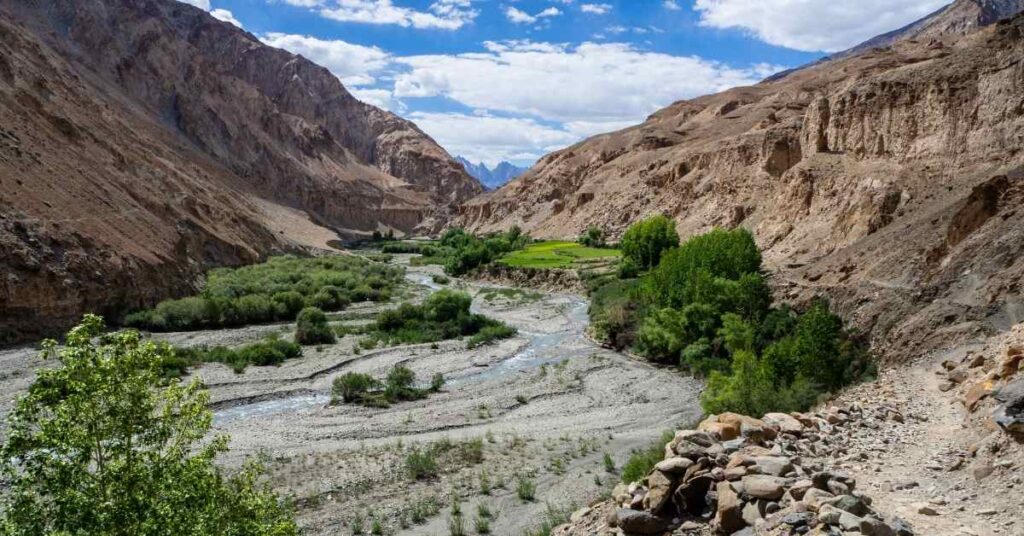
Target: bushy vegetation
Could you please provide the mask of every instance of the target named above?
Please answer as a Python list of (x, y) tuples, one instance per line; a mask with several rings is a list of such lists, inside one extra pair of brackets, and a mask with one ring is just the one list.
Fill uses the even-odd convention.
[(182, 331), (240, 326), (275, 321), (293, 320), (304, 307), (311, 306), (328, 311), (342, 310), (352, 302), (373, 301), (387, 301), (403, 278), (403, 268), (380, 265), (356, 256), (333, 256), (310, 258), (284, 256), (272, 258), (265, 263), (238, 268), (215, 269), (209, 272), (202, 295), (161, 302), (153, 309), (128, 314), (123, 324), (153, 331)]
[(354, 403), (374, 407), (387, 407), (395, 403), (426, 398), (430, 393), (439, 392), (445, 383), (442, 375), (436, 374), (432, 377), (430, 387), (425, 389), (415, 387), (416, 375), (412, 370), (402, 365), (396, 365), (389, 372), (384, 381), (378, 380), (367, 374), (351, 372), (346, 373), (334, 379), (332, 383), (332, 395), (335, 403)]
[(477, 267), (491, 262), (510, 252), (524, 247), (531, 240), (517, 227), (513, 226), (508, 232), (482, 237), (478, 237), (468, 233), (461, 229), (451, 229), (444, 234), (440, 241), (440, 245), (444, 250), (444, 268), (447, 274), (456, 276), (462, 275)]
[(296, 320), (295, 342), (303, 345), (330, 344), (335, 343), (335, 334), (328, 324), (326, 316), (323, 311), (315, 307), (308, 307), (301, 310)]
[(585, 232), (579, 237), (578, 242), (584, 246), (594, 248), (600, 248), (607, 247), (603, 230), (595, 226), (589, 226)]
[(261, 467), (251, 462), (232, 475), (214, 463), (217, 456), (227, 450), (228, 438), (222, 435), (207, 439), (213, 418), (207, 407), (209, 396), (198, 380), (186, 385), (160, 378), (160, 365), (174, 352), (168, 345), (142, 341), (135, 330), (105, 335), (101, 318), (87, 314), (82, 323), (68, 333), (63, 349), (54, 341), (43, 342), (43, 357), (56, 359), (60, 366), (41, 368), (26, 395), (19, 398), (7, 422), (5, 442), (0, 447), (0, 470), (4, 483), (0, 508), (0, 525), (4, 534), (87, 534), (156, 536), (165, 534), (287, 536), (299, 534), (290, 507), (261, 481)]
[[(757, 415), (770, 411), (794, 411), (806, 409), (822, 394), (838, 388), (862, 376), (870, 367), (866, 350), (843, 327), (841, 320), (829, 311), (827, 303), (818, 301), (801, 314), (785, 306), (772, 308), (772, 297), (761, 269), (761, 254), (751, 234), (742, 228), (730, 231), (718, 229), (692, 238), (680, 246), (661, 250), (657, 264), (642, 278), (621, 280), (598, 289), (592, 297), (593, 334), (620, 348), (630, 348), (652, 361), (672, 365), (710, 379), (701, 402), (708, 413), (728, 411)], [(626, 234), (638, 237), (650, 232), (651, 219), (634, 225)]]
[(200, 346), (187, 348), (175, 348), (172, 354), (164, 358), (160, 364), (162, 375), (169, 378), (177, 378), (186, 374), (189, 367), (206, 362), (218, 362), (231, 366), (236, 373), (242, 373), (247, 366), (264, 366), (279, 365), (288, 359), (302, 356), (302, 350), (299, 344), (283, 340), (275, 334), (267, 337), (262, 341), (237, 348)]
[(367, 328), (367, 340), (374, 341), (374, 345), (412, 344), (436, 342), (466, 336), (472, 336), (471, 342), (477, 345), (497, 339), (510, 337), (516, 333), (515, 329), (495, 320), (470, 312), (472, 298), (466, 293), (445, 289), (434, 293), (425, 300), (422, 305), (402, 304), (398, 308), (382, 312), (371, 326)]
[(629, 260), (641, 270), (646, 270), (658, 265), (663, 252), (679, 245), (679, 238), (675, 228), (675, 222), (663, 215), (655, 215), (632, 225), (622, 237), (620, 244), (624, 257)]

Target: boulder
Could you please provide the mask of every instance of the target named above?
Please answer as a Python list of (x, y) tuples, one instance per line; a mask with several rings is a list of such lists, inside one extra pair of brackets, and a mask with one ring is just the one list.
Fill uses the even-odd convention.
[(742, 508), (742, 517), (744, 522), (748, 525), (754, 526), (756, 523), (764, 518), (764, 501), (750, 501)]
[(657, 463), (654, 467), (659, 471), (671, 474), (683, 474), (688, 468), (694, 464), (692, 460), (682, 457), (673, 457)]
[(1000, 404), (993, 413), (993, 420), (1004, 430), (1013, 434), (1024, 434), (1024, 380), (1018, 380), (1001, 387), (993, 396)]
[(745, 524), (742, 513), (743, 506), (739, 497), (733, 490), (729, 484), (724, 482), (719, 482), (716, 487), (717, 493), (717, 504), (715, 518), (715, 524), (720, 532), (730, 534), (743, 528)]
[(1016, 374), (1020, 368), (1022, 363), (1024, 363), (1024, 353), (1019, 353), (1015, 354), (1009, 354), (1004, 358), (1000, 368), (1000, 376), (1003, 378), (1011, 378)]
[(727, 441), (739, 437), (740, 433), (740, 427), (734, 423), (726, 423), (718, 421), (717, 416), (711, 416), (701, 422), (697, 428), (700, 432), (705, 432), (713, 436), (722, 441)]
[(670, 499), (673, 491), (673, 479), (668, 475), (658, 470), (655, 470), (648, 476), (647, 481), (649, 490), (643, 500), (643, 508), (656, 514), (660, 512), (664, 506)]
[(746, 494), (754, 498), (771, 500), (775, 500), (782, 497), (785, 490), (786, 480), (782, 478), (768, 475), (748, 475), (742, 479)]
[(954, 384), (958, 384), (962, 383), (967, 380), (968, 376), (967, 371), (961, 369), (957, 369), (949, 372), (947, 379)]
[(761, 456), (754, 458), (754, 462), (760, 473), (775, 476), (785, 476), (794, 470), (794, 466), (789, 458), (778, 456)]
[(991, 379), (987, 379), (978, 382), (970, 388), (965, 396), (964, 402), (966, 407), (969, 411), (973, 411), (980, 401), (993, 393), (994, 383)]
[(776, 428), (779, 432), (800, 435), (804, 432), (804, 426), (799, 420), (788, 414), (782, 413), (769, 413), (764, 415), (763, 420), (768, 426)]
[(625, 534), (650, 535), (660, 534), (666, 531), (670, 525), (669, 521), (646, 511), (627, 509), (621, 509), (616, 512), (615, 519), (615, 523)]

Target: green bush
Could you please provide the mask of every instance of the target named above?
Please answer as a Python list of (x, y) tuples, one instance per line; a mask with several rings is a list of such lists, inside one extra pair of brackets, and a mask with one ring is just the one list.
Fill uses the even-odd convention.
[(332, 394), (335, 401), (339, 400), (346, 403), (356, 402), (363, 396), (369, 392), (380, 388), (380, 382), (367, 374), (348, 372), (334, 379), (332, 383)]
[(444, 289), (429, 296), (422, 305), (403, 304), (394, 309), (381, 312), (368, 330), (369, 339), (387, 344), (406, 344), (431, 343), (466, 336), (480, 336), (475, 344), (482, 344), (489, 341), (514, 335), (515, 330), (497, 321), (470, 312), (471, 298), (467, 293)]
[(295, 341), (300, 344), (306, 345), (323, 344), (329, 344), (334, 343), (336, 339), (333, 331), (328, 324), (326, 316), (323, 311), (315, 307), (306, 307), (299, 313), (296, 323)]
[(284, 256), (272, 258), (264, 263), (245, 267), (216, 269), (209, 272), (202, 295), (162, 302), (152, 309), (128, 314), (121, 321), (126, 325), (154, 331), (170, 331), (208, 329), (294, 319), (305, 304), (332, 311), (344, 308), (353, 300), (386, 301), (404, 278), (403, 268), (378, 265), (356, 256), (333, 256), (310, 258)]
[(584, 246), (598, 248), (602, 248), (606, 246), (606, 244), (603, 230), (593, 225), (588, 227), (584, 234), (579, 237), (578, 242)]
[(408, 453), (405, 460), (405, 468), (411, 479), (418, 480), (430, 479), (438, 476), (438, 464), (434, 452), (428, 448), (426, 449), (415, 449)]
[(636, 278), (640, 272), (640, 268), (634, 260), (630, 258), (624, 258), (620, 260), (616, 269), (616, 274), (619, 279), (629, 279)]
[(515, 336), (518, 332), (516, 328), (503, 324), (496, 324), (483, 327), (479, 332), (471, 336), (467, 342), (467, 348), (470, 349), (489, 344), (497, 340), (509, 338)]
[(235, 372), (241, 373), (249, 365), (260, 366), (281, 365), (285, 360), (302, 356), (301, 345), (280, 339), (275, 333), (268, 336), (262, 341), (234, 349), (221, 346), (208, 347), (202, 346), (187, 348), (175, 348), (173, 355), (161, 361), (162, 375), (168, 378), (176, 378), (185, 375), (190, 367), (204, 362), (219, 362), (231, 366)]
[(655, 215), (630, 226), (622, 238), (620, 245), (624, 258), (630, 259), (635, 265), (644, 270), (657, 266), (664, 251), (679, 246), (679, 240), (674, 221), (662, 215)]

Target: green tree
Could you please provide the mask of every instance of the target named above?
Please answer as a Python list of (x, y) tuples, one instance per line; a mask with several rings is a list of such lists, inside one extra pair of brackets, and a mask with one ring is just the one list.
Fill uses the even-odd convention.
[(213, 463), (216, 456), (227, 450), (227, 437), (219, 436), (200, 444), (212, 426), (212, 415), (206, 407), (210, 397), (198, 380), (182, 386), (176, 379), (161, 385), (160, 363), (174, 352), (168, 345), (142, 341), (134, 330), (104, 336), (102, 318), (87, 314), (80, 325), (70, 331), (64, 349), (51, 340), (44, 342), (42, 356), (59, 360), (59, 367), (41, 369), (26, 394), (18, 399), (8, 421), (7, 440), (0, 449), (0, 471), (6, 484), (0, 518), (3, 535), (75, 534), (119, 535), (254, 535), (285, 536), (298, 534), (290, 507), (260, 482), (260, 466), (248, 463), (239, 474), (227, 475)]
[(306, 345), (319, 344), (328, 344), (336, 342), (335, 336), (328, 323), (327, 318), (323, 311), (315, 307), (305, 307), (299, 314), (297, 318), (295, 337), (295, 341), (300, 344)]
[(578, 240), (579, 244), (589, 247), (601, 248), (606, 246), (603, 230), (596, 226), (590, 225), (584, 233)]
[(622, 237), (621, 246), (624, 257), (631, 260), (642, 269), (650, 269), (657, 266), (664, 251), (679, 246), (679, 237), (675, 229), (675, 223), (665, 216), (660, 214), (645, 219), (630, 226)]

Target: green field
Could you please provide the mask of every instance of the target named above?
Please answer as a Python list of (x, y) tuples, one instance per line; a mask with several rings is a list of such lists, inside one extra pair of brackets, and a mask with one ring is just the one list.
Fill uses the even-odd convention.
[(508, 266), (534, 268), (566, 268), (585, 263), (589, 261), (613, 260), (621, 256), (621, 251), (613, 249), (607, 249), (586, 247), (574, 242), (562, 241), (545, 241), (533, 243), (520, 250), (514, 251), (503, 257), (498, 261)]

